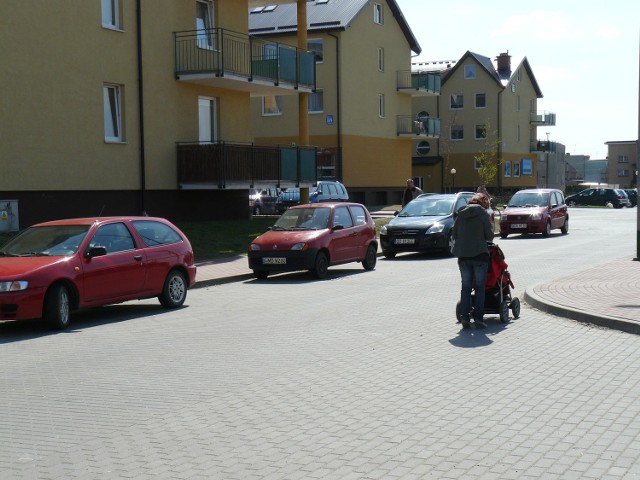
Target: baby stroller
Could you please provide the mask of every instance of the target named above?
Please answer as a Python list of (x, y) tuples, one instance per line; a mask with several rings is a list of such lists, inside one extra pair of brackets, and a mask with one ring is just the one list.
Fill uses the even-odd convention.
[[(502, 323), (507, 323), (509, 320), (509, 310), (511, 309), (514, 318), (518, 318), (520, 311), (520, 300), (516, 297), (512, 298), (510, 288), (514, 288), (505, 258), (503, 253), (499, 246), (493, 243), (489, 243), (488, 246), (490, 256), (490, 260), (487, 274), (485, 290), (485, 314), (498, 314)], [(456, 307), (456, 317), (460, 322), (460, 311), (461, 305), (459, 301)], [(473, 297), (477, 292), (472, 293), (472, 306), (473, 304)]]

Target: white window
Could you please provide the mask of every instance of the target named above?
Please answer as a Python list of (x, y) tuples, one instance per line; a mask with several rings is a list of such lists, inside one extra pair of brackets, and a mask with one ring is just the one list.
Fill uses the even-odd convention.
[(378, 48), (378, 70), (380, 71), (384, 71), (384, 48)]
[(375, 2), (373, 6), (374, 10), (374, 23), (382, 25), (383, 23), (383, 9), (382, 4), (376, 3)]
[(481, 124), (477, 125), (475, 125), (475, 139), (478, 140), (482, 140), (486, 139), (486, 129), (485, 125)]
[(474, 157), (474, 169), (476, 170), (480, 170), (481, 166), (482, 166), (480, 162), (476, 159)]
[(464, 138), (464, 129), (462, 125), (452, 125), (451, 130), (451, 140), (463, 140)]
[(122, 29), (121, 12), (121, 0), (101, 0), (101, 5), (102, 23), (103, 27), (115, 29)]
[(629, 177), (629, 170), (625, 169), (619, 169), (617, 170), (618, 174), (618, 177)]
[(384, 94), (379, 94), (378, 102), (378, 106), (379, 110), (378, 114), (380, 118), (384, 118), (385, 116), (385, 98)]
[(316, 63), (323, 63), (323, 39), (309, 39), (307, 45), (307, 49), (314, 52), (315, 58)]
[(308, 113), (318, 113), (323, 112), (323, 90), (318, 90), (315, 92), (313, 92), (308, 95)]
[(462, 94), (453, 94), (451, 95), (450, 96), (450, 109), (462, 109), (464, 106), (464, 95)]
[(618, 163), (629, 163), (629, 157), (626, 155), (618, 155)]
[(515, 177), (519, 177), (520, 175), (520, 162), (518, 161), (514, 161), (513, 164), (513, 176)]
[(267, 96), (262, 96), (262, 116), (282, 115), (282, 96), (272, 95)]
[(520, 95), (517, 95), (516, 102), (516, 110), (518, 113), (521, 109), (521, 99)]
[(467, 79), (475, 79), (476, 77), (476, 66), (474, 65), (465, 65), (464, 68), (464, 78)]
[(505, 161), (504, 164), (504, 172), (503, 176), (506, 177), (511, 177), (511, 162), (509, 161)]
[(217, 140), (216, 123), (216, 101), (214, 98), (206, 97), (199, 97), (198, 100), (199, 142), (213, 142)]
[(486, 108), (486, 94), (484, 93), (479, 93), (475, 94), (475, 108), (479, 109), (482, 108)]
[(121, 106), (121, 85), (105, 84), (103, 88), (104, 118), (104, 137), (106, 142), (123, 142)]
[(212, 2), (205, 0), (196, 0), (196, 17), (197, 43), (198, 47), (211, 49), (215, 48), (215, 34), (213, 30), (214, 26), (213, 6)]

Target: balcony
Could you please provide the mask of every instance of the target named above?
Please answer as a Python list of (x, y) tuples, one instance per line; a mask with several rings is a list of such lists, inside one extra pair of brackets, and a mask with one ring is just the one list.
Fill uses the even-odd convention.
[(533, 140), (531, 143), (531, 147), (530, 152), (556, 152), (558, 149), (558, 142), (549, 141), (543, 140)]
[(316, 147), (292, 147), (277, 145), (261, 145), (225, 142), (205, 143), (177, 143), (177, 178), (179, 189), (207, 189), (248, 188), (256, 184), (265, 183), (281, 186), (298, 186), (302, 184), (315, 182), (317, 177), (316, 162)]
[(435, 96), (440, 95), (441, 87), (441, 78), (438, 74), (423, 72), (401, 71), (397, 71), (397, 91), (401, 93), (406, 93), (415, 96)]
[(211, 29), (174, 32), (175, 68), (176, 80), (236, 90), (249, 91), (253, 96), (294, 94), (299, 91), (312, 92), (316, 87), (315, 53), (282, 43), (267, 41), (258, 37), (219, 28)]
[(542, 112), (531, 112), (530, 117), (530, 124), (540, 126), (556, 126), (556, 114), (544, 111)]
[(440, 119), (431, 117), (397, 116), (397, 135), (405, 137), (414, 137), (439, 138), (440, 134)]

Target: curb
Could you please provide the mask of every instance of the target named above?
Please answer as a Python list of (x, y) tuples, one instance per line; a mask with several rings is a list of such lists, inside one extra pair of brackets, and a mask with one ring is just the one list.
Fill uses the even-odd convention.
[(583, 323), (593, 324), (597, 326), (621, 331), (633, 334), (640, 335), (640, 324), (630, 322), (609, 316), (592, 314), (588, 312), (571, 307), (564, 306), (544, 300), (539, 296), (533, 292), (534, 286), (531, 290), (525, 289), (523, 296), (524, 301), (529, 305), (539, 310), (559, 317), (571, 319)]

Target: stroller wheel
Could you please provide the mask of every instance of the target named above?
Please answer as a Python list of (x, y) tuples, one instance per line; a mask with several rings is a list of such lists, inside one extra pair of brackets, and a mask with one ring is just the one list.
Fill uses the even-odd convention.
[(509, 303), (506, 301), (504, 301), (500, 303), (499, 311), (500, 321), (503, 323), (508, 323), (509, 321)]
[(510, 307), (512, 311), (514, 319), (515, 319), (519, 318), (520, 310), (520, 302), (517, 296), (510, 302)]

